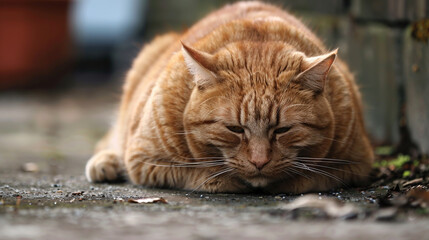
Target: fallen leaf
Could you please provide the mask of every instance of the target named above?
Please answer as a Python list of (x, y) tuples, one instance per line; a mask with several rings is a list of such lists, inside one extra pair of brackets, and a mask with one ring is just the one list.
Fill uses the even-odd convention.
[(408, 191), (407, 196), (410, 202), (411, 206), (416, 207), (422, 207), (424, 208), (429, 207), (429, 190), (426, 189), (422, 186), (420, 185)]
[(318, 209), (326, 213), (330, 217), (335, 217), (333, 218), (350, 216), (358, 214), (358, 209), (354, 206), (350, 204), (342, 204), (334, 198), (320, 198), (315, 195), (305, 195), (307, 196), (300, 197), (296, 199), (292, 202), (282, 207), (284, 209), (289, 210), (293, 210), (305, 208), (311, 208)]
[(128, 202), (131, 203), (141, 203), (139, 204), (144, 203), (144, 204), (151, 203), (164, 203), (164, 204), (168, 203), (164, 198), (160, 197), (157, 197), (153, 198), (149, 198), (133, 199), (128, 199)]

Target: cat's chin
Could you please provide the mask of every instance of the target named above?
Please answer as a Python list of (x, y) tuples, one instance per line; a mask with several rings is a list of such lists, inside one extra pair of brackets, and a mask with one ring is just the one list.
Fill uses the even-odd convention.
[(267, 177), (257, 177), (246, 179), (245, 181), (254, 188), (262, 188), (266, 187), (269, 183), (269, 179), (265, 178)]

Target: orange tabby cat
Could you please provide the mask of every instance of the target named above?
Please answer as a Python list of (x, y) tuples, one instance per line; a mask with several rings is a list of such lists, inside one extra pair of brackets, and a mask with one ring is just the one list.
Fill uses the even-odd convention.
[(300, 193), (312, 191), (324, 191), (343, 186), (351, 186), (365, 183), (373, 160), (373, 154), (364, 128), (360, 95), (357, 87), (345, 64), (337, 58), (337, 51), (327, 51), (321, 41), (299, 21), (288, 13), (274, 6), (258, 2), (240, 2), (223, 8), (207, 16), (182, 35), (172, 33), (158, 37), (139, 54), (127, 76), (117, 122), (98, 146), (95, 155), (87, 162), (86, 175), (89, 181), (96, 182), (115, 181), (126, 171), (133, 183), (154, 187), (164, 187), (214, 192), (248, 192), (256, 189), (274, 193)]

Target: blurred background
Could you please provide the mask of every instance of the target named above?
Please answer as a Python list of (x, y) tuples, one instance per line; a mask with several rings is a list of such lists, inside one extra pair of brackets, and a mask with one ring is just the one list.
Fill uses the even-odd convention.
[[(0, 0), (0, 173), (16, 169), (56, 174), (66, 172), (72, 174), (82, 174), (84, 165), (96, 142), (108, 128), (113, 119), (121, 92), (120, 88), (127, 70), (142, 46), (156, 35), (169, 31), (184, 31), (196, 21), (217, 8), (232, 1), (164, 0)], [(379, 154), (395, 154), (400, 153), (417, 157), (425, 157), (429, 152), (429, 0), (328, 0), (322, 1), (300, 0), (275, 0), (270, 2), (288, 9), (311, 27), (324, 41), (330, 49), (339, 48), (340, 55), (348, 64), (362, 89), (368, 131)]]

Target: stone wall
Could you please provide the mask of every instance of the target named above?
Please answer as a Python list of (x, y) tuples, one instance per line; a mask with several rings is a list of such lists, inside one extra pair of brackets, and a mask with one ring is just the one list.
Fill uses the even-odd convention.
[[(354, 73), (362, 91), (365, 107), (365, 116), (368, 130), (375, 144), (389, 144), (396, 145), (400, 143), (408, 145), (412, 141), (416, 143), (421, 152), (429, 154), (429, 48), (428, 44), (429, 22), (422, 19), (429, 19), (429, 0), (326, 0), (322, 1), (306, 0), (278, 0), (270, 2), (284, 7), (299, 17), (313, 29), (325, 42), (330, 49), (339, 48), (340, 57), (349, 63), (350, 69)], [(168, 30), (184, 30), (194, 22), (209, 12), (230, 1), (166, 0), (160, 1), (154, 0), (149, 3), (147, 34), (149, 39), (153, 34)]]

